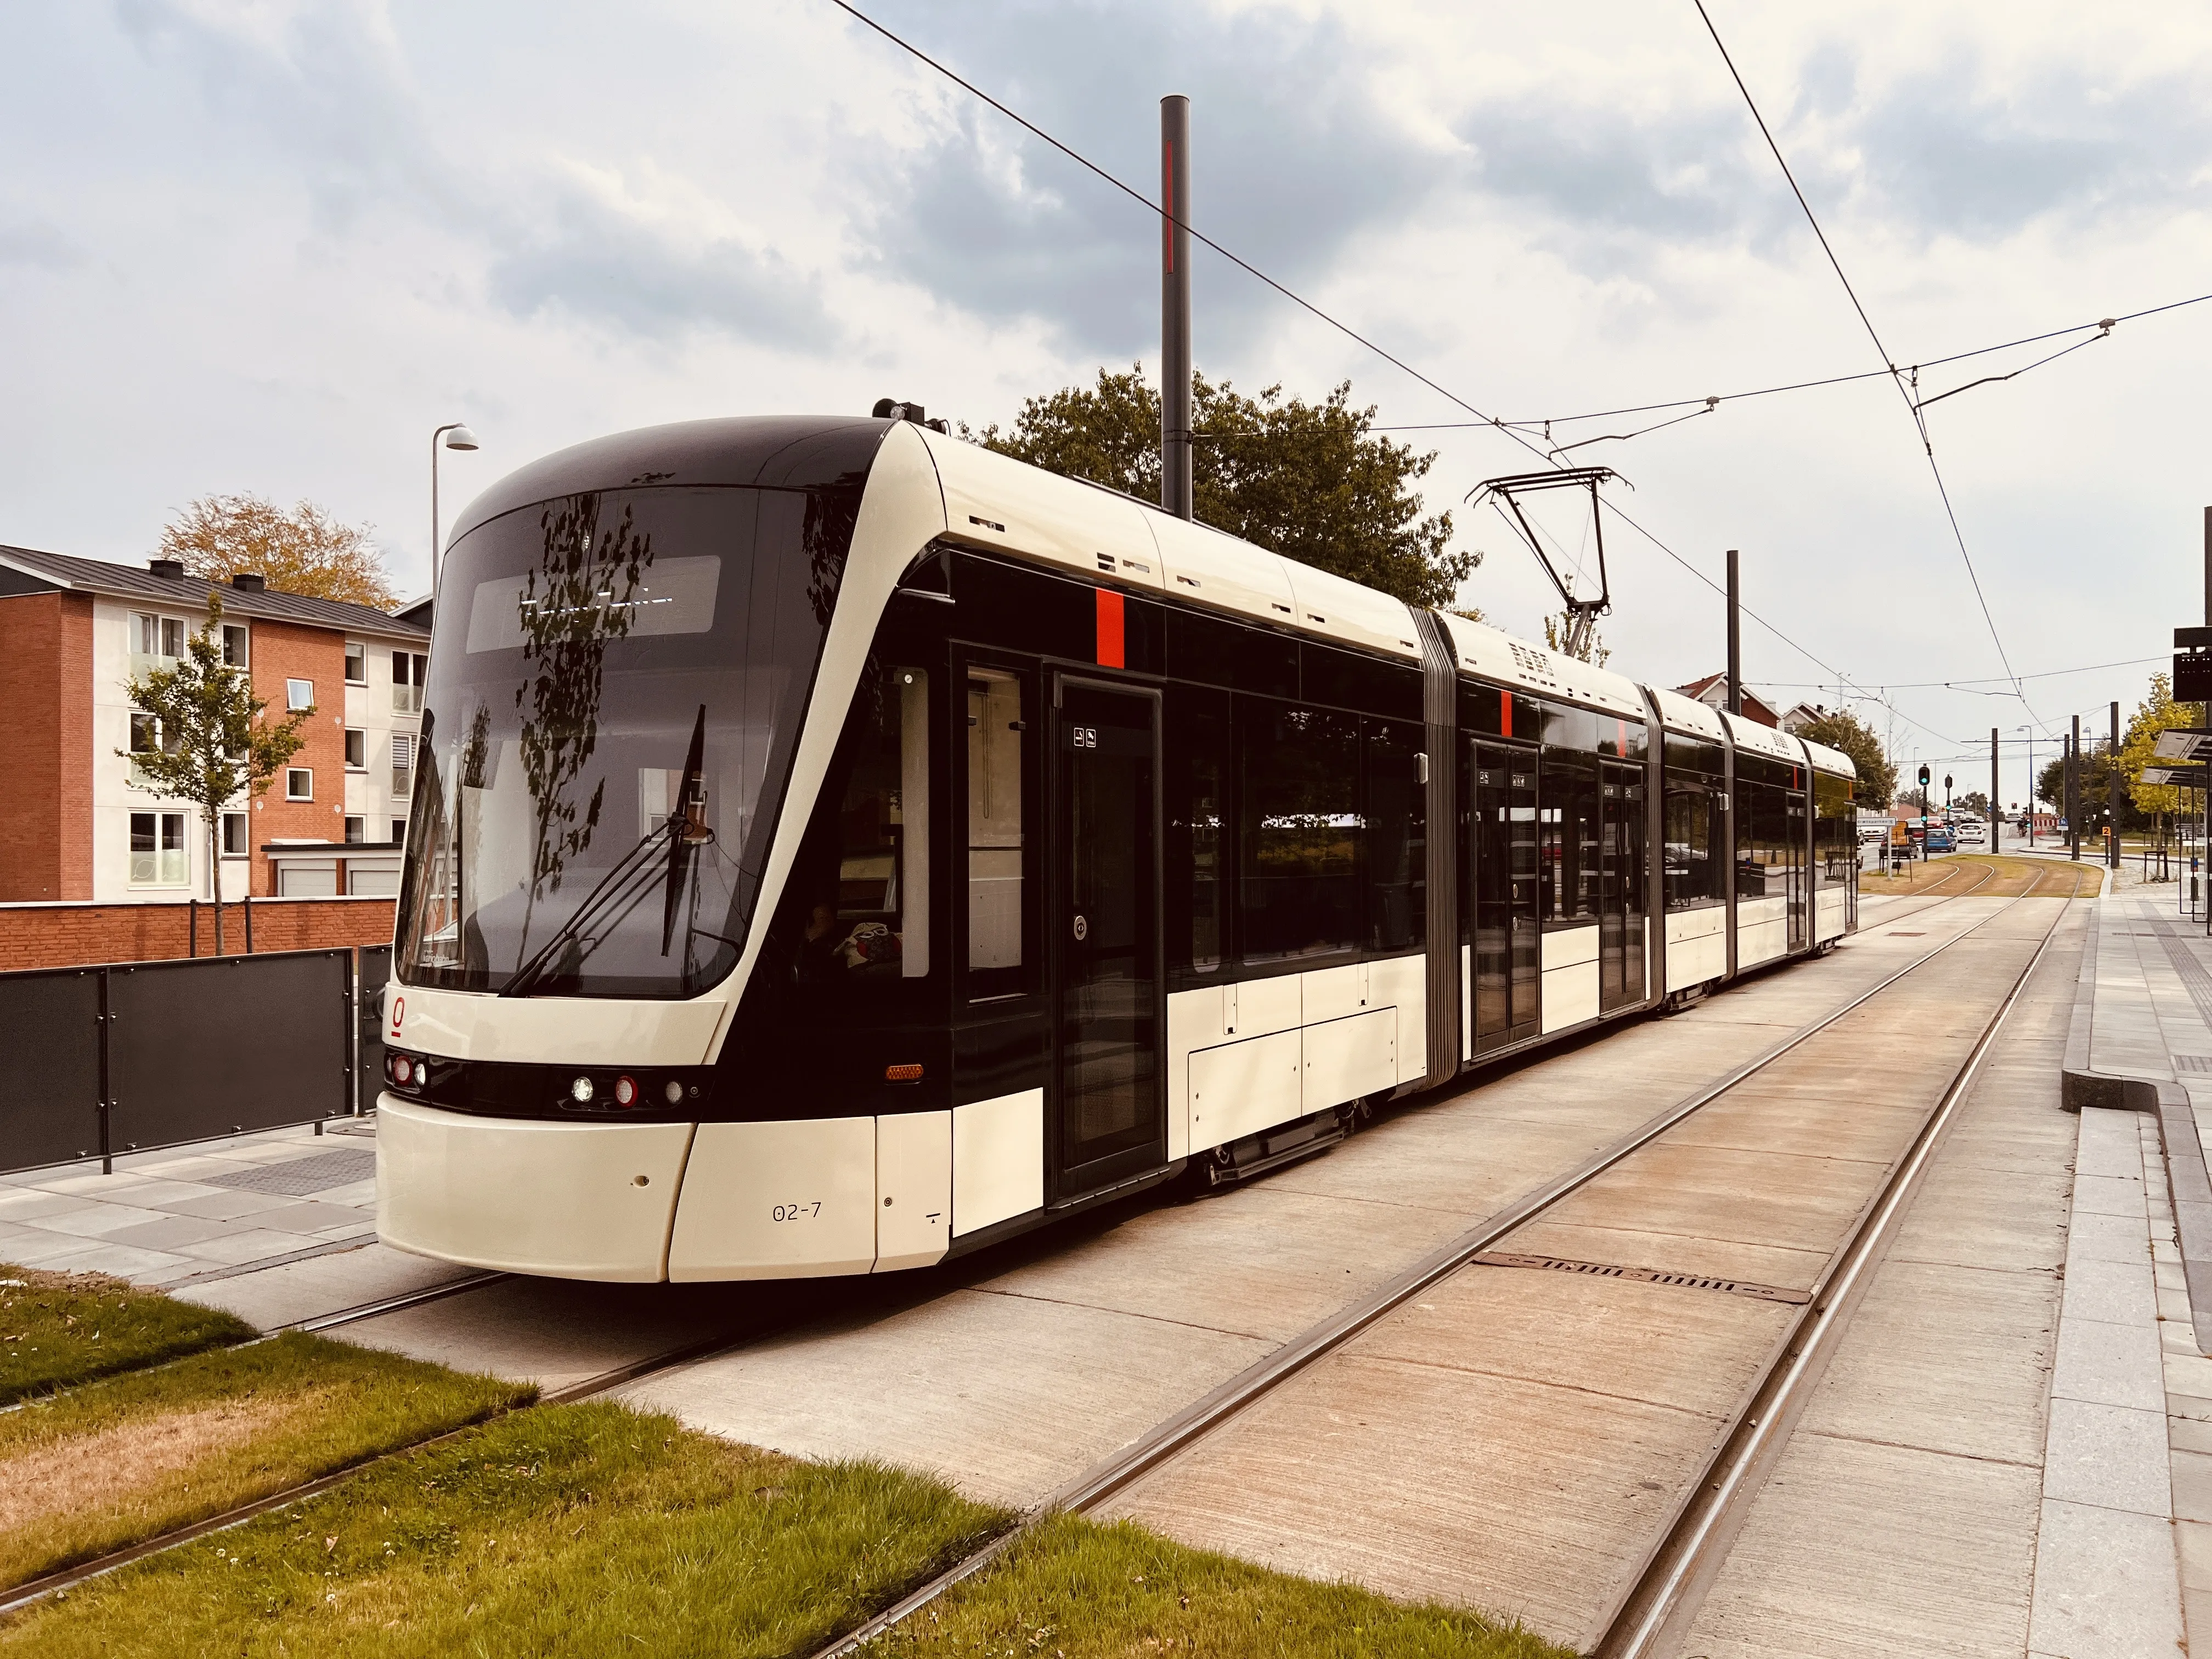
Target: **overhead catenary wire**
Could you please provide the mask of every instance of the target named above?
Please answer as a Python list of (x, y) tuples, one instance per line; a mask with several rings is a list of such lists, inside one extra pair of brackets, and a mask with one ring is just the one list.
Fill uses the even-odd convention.
[[(1529, 431), (1582, 422), (1686, 409), (1709, 408), (1732, 402), (1890, 377), (1891, 370), (1885, 368), (1789, 382), (1738, 392), (1669, 399), (1576, 414), (1489, 421), (1408, 422), (1375, 426), (1376, 431), (1471, 430), (1492, 426)], [(1909, 374), (2081, 332), (2092, 332), (2090, 338), (1997, 379), (2012, 379), (2102, 337), (2118, 325), (2210, 301), (2211, 293), (1922, 361), (1905, 367)]]
[[(1158, 204), (852, 4), (849, 0), (829, 0), (831, 4), (1152, 213), (1158, 215), (1277, 294), (1476, 418), (1478, 424), (1492, 427), (1553, 467), (1563, 464), (1522, 433), (1502, 422), (1206, 234), (1165, 211)], [(1619, 515), (1647, 540), (1717, 593), (1725, 590), (1642, 525), (1621, 512)], [(1747, 610), (1764, 629), (1842, 683), (1857, 684), (1768, 621)], [(1942, 736), (1860, 685), (1860, 691), (1917, 729)]]
[[(2007, 675), (2017, 680), (1969, 551), (1922, 415), (1894, 360), (1873, 324), (1772, 134), (1712, 21), (1703, 0), (1692, 1), (1743, 100), (1851, 304), (1893, 380), (1919, 435), (1948, 523), (1992, 641)], [(2044, 724), (2022, 694), (2019, 699), (2032, 718)]]

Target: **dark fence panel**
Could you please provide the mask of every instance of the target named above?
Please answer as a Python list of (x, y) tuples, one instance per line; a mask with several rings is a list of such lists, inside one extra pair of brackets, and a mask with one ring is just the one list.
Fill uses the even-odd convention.
[(382, 993), (391, 976), (392, 946), (363, 946), (357, 951), (358, 966), (356, 992), (357, 1042), (355, 1111), (363, 1115), (374, 1111), (384, 1078), (385, 1047), (383, 1041)]
[(109, 1150), (114, 1152), (318, 1120), (349, 1112), (351, 1075), (351, 951), (337, 949), (204, 960), (118, 965), (109, 967)]
[(21, 972), (0, 975), (0, 1056), (6, 1056), (4, 1080), (0, 1080), (0, 1170), (29, 1168), (100, 1155), (100, 969), (95, 968)]

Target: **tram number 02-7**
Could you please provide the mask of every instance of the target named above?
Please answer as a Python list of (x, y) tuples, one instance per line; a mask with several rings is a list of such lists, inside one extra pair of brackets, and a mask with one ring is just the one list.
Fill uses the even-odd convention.
[(772, 1207), (772, 1219), (779, 1223), (818, 1217), (823, 1204), (818, 1200), (810, 1203), (778, 1204)]
[(1085, 726), (1077, 725), (1070, 727), (1071, 745), (1075, 749), (1097, 750), (1099, 746), (1097, 728)]

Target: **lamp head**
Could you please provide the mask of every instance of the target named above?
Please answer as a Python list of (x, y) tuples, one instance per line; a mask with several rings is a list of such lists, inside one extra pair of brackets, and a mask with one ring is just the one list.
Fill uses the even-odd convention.
[(477, 451), (479, 447), (478, 440), (470, 428), (463, 425), (455, 427), (445, 433), (444, 442), (447, 448), (458, 451)]

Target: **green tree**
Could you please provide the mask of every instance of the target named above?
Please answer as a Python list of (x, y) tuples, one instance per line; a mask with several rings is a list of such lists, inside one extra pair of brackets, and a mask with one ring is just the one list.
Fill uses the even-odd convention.
[(2141, 812), (2152, 816), (2162, 826), (2166, 817), (2181, 811), (2179, 786), (2149, 784), (2142, 781), (2144, 769), (2155, 763), (2154, 750), (2158, 736), (2166, 730), (2199, 724), (2203, 705), (2176, 702), (2172, 697), (2170, 676), (2161, 672), (2151, 676), (2148, 694), (2132, 716), (2122, 743), (2121, 759), (2133, 805)]
[[(1375, 408), (1352, 409), (1347, 380), (1318, 404), (1284, 397), (1280, 386), (1269, 386), (1254, 398), (1194, 374), (1194, 514), (1200, 520), (1273, 551), (1425, 606), (1448, 607), (1482, 555), (1450, 550), (1453, 522), (1449, 512), (1425, 516), (1416, 485), (1437, 458), (1371, 433)], [(1008, 431), (992, 425), (962, 434), (1001, 453), (1150, 501), (1158, 500), (1160, 398), (1139, 364), (1125, 374), (1100, 369), (1096, 386), (1074, 386), (1028, 399)]]
[(1577, 653), (1570, 651), (1569, 641), (1573, 617), (1572, 611), (1564, 610), (1559, 613), (1546, 615), (1543, 621), (1545, 636), (1548, 648), (1560, 654), (1575, 656), (1595, 665), (1603, 666), (1611, 654), (1610, 648), (1604, 644), (1593, 623), (1582, 651)]
[(222, 811), (243, 792), (249, 800), (266, 792), (272, 777), (305, 743), (299, 728), (317, 712), (311, 705), (274, 726), (264, 718), (267, 702), (253, 696), (247, 673), (222, 660), (220, 624), (222, 613), (219, 593), (210, 592), (206, 624), (188, 638), (185, 654), (172, 667), (154, 667), (128, 681), (125, 688), (133, 713), (131, 748), (115, 751), (132, 764), (131, 786), (161, 799), (187, 801), (198, 806), (208, 836), (210, 896), (216, 899), (216, 949), (223, 951), (217, 835)]
[(394, 603), (388, 576), (368, 527), (343, 524), (314, 503), (303, 501), (288, 511), (256, 495), (237, 494), (194, 499), (160, 535), (161, 556), (182, 561), (188, 574), (220, 582), (240, 572), (260, 574), (273, 590), (387, 609)]
[(1888, 809), (1896, 795), (1897, 771), (1874, 729), (1850, 709), (1822, 711), (1816, 719), (1799, 729), (1799, 736), (1842, 752), (1851, 759), (1856, 772), (1856, 804), (1862, 808)]
[[(2080, 758), (2076, 779), (2078, 817), (2084, 841), (2101, 835), (2105, 825), (2112, 820), (2111, 786), (2117, 763), (2110, 750), (2101, 748), (2086, 751)], [(2045, 765), (2038, 779), (2038, 799), (2051, 804), (2063, 817), (2065, 811), (2064, 762), (2063, 757)], [(2124, 786), (2118, 828), (2124, 831), (2145, 827), (2149, 816), (2139, 809)], [(2117, 766), (2124, 787), (2126, 776), (2124, 756)]]

